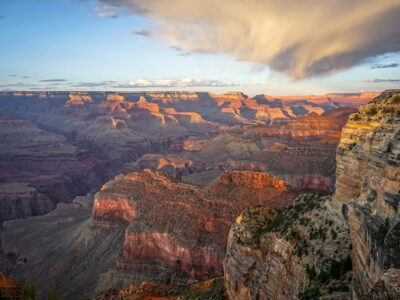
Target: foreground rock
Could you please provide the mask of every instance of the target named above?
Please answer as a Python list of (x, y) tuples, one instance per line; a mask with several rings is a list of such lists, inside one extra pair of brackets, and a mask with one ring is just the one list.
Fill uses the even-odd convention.
[(202, 282), (185, 286), (175, 286), (157, 285), (147, 282), (139, 283), (141, 284), (132, 285), (119, 291), (113, 290), (111, 289), (98, 295), (93, 299), (97, 300), (131, 300), (154, 299), (168, 299), (172, 300), (187, 299), (196, 299), (219, 300), (224, 299), (224, 294), (223, 281), (222, 277), (217, 277)]
[(271, 210), (267, 208), (261, 208), (244, 211), (237, 219), (229, 234), (227, 250), (224, 260), (224, 278), (226, 291), (228, 298), (233, 300), (240, 299), (315, 299), (322, 296), (345, 298), (348, 294), (351, 275), (350, 242), (340, 210), (331, 201), (330, 197), (310, 194), (304, 194), (297, 198), (294, 205), (288, 208), (279, 210)]
[(354, 299), (397, 299), (399, 295), (400, 280), (397, 273), (400, 268), (400, 246), (399, 242), (400, 232), (399, 214), (400, 191), (400, 90), (388, 91), (369, 104), (361, 107), (357, 114), (353, 114), (343, 130), (342, 137), (337, 153), (337, 180), (335, 198), (336, 203), (344, 203), (343, 208), (349, 228), (353, 247), (352, 255), (353, 261), (353, 281), (352, 290)]

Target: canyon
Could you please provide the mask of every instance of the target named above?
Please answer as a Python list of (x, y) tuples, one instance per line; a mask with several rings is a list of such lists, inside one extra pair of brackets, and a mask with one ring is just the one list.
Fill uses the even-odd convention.
[(351, 115), (343, 130), (337, 151), (336, 190), (332, 197), (324, 197), (304, 194), (295, 199), (294, 205), (282, 210), (271, 210), (267, 208), (257, 208), (244, 211), (229, 232), (227, 251), (224, 261), (224, 281), (228, 299), (398, 299), (400, 295), (398, 209), (400, 186), (400, 151), (399, 147), (400, 121), (400, 90), (388, 90), (366, 105), (360, 107), (357, 113)]
[(116, 93), (108, 92), (5, 92), (1, 94), (0, 134), (2, 146), (0, 160), (0, 197), (2, 201), (1, 268), (14, 276), (35, 280), (41, 292), (53, 287), (69, 300), (84, 296), (99, 299), (142, 299), (154, 297), (207, 297), (220, 300), (223, 294), (230, 299), (339, 299), (355, 298), (394, 299), (398, 296), (398, 198), (400, 189), (399, 152), (399, 90), (379, 94), (329, 94), (322, 96), (303, 96), (275, 97), (260, 95), (251, 98), (241, 93), (216, 94), (180, 92)]
[[(208, 184), (217, 178), (223, 170), (244, 170), (263, 171), (280, 178), (297, 189), (316, 188), (325, 191), (331, 191), (333, 187), (334, 167), (334, 150), (338, 142), (341, 128), (352, 109), (348, 108), (371, 98), (373, 94), (352, 94), (317, 96), (284, 97), (280, 98), (262, 95), (251, 98), (241, 93), (229, 93), (221, 95), (206, 93), (177, 92), (118, 93), (106, 92), (1, 92), (0, 97), (1, 113), (0, 118), (1, 151), (0, 162), (0, 194), (2, 208), (0, 221), (43, 214), (55, 208), (58, 202), (71, 202), (75, 196), (93, 193), (107, 180), (122, 172), (140, 171), (144, 169), (161, 170), (193, 184)], [(276, 165), (275, 161), (282, 159), (289, 162), (283, 166)], [(305, 164), (300, 169), (298, 163)]]

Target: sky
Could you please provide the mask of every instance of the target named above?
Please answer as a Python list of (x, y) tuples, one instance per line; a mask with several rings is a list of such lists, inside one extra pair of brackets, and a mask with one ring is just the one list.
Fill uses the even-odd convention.
[(208, 91), (218, 93), (230, 91), (241, 91), (250, 95), (262, 94), (279, 95), (308, 94), (322, 94), (330, 92), (367, 92), (400, 87), (400, 0), (333, 0), (328, 2), (315, 0), (262, 0), (219, 0), (101, 0), (97, 1), (73, 0), (0, 0), (0, 90), (118, 90), (123, 91), (168, 90)]

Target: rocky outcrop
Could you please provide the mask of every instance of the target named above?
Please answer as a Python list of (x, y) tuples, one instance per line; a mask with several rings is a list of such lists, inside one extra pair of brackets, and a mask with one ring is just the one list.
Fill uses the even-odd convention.
[(257, 189), (262, 188), (268, 186), (279, 188), (285, 187), (285, 182), (276, 178), (270, 176), (269, 174), (261, 172), (239, 171), (234, 171), (230, 172), (226, 171), (220, 177), (219, 183), (226, 184), (242, 185), (249, 188)]
[(334, 299), (349, 290), (351, 264), (350, 255), (350, 242), (340, 210), (332, 203), (330, 198), (309, 194), (298, 196), (294, 205), (282, 210), (275, 211), (264, 207), (245, 211), (237, 218), (236, 223), (229, 232), (227, 251), (224, 260), (224, 278), (226, 291), (228, 298), (233, 300), (252, 299), (314, 299), (321, 296), (330, 297)]
[(219, 300), (224, 298), (223, 282), (222, 277), (216, 277), (202, 282), (184, 286), (164, 285), (156, 285), (149, 282), (143, 282), (139, 284), (132, 285), (119, 291), (111, 289), (98, 295), (92, 299), (96, 300), (120, 300), (124, 299), (128, 300), (157, 299), (167, 299), (171, 300), (188, 299), (196, 299)]
[(392, 90), (384, 93), (367, 105), (361, 107), (358, 113), (352, 115), (343, 130), (341, 141), (337, 151), (336, 192), (334, 198), (337, 203), (344, 203), (343, 209), (349, 227), (353, 248), (352, 254), (353, 262), (353, 299), (364, 299), (374, 297), (373, 299), (396, 299), (398, 295), (398, 282), (392, 286), (391, 279), (400, 267), (399, 229), (400, 171), (400, 90)]

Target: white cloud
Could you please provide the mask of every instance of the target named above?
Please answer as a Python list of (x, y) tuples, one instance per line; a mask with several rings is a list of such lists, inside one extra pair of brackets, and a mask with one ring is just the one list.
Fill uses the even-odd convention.
[(119, 14), (114, 10), (117, 9), (113, 6), (107, 5), (101, 5), (93, 8), (93, 11), (96, 12), (97, 16), (104, 18), (115, 18), (119, 17)]
[(180, 47), (183, 51), (206, 53), (224, 53), (234, 56), (236, 59), (269, 65), (273, 70), (285, 73), (296, 79), (328, 74), (346, 69), (363, 62), (368, 58), (391, 52), (400, 51), (400, 0), (331, 0), (327, 1), (313, 0), (182, 0), (100, 0), (106, 5), (127, 8), (133, 13), (145, 16), (153, 20), (159, 25), (159, 29), (152, 36), (167, 40), (171, 46)]
[(238, 85), (234, 83), (226, 83), (218, 80), (202, 79), (198, 79), (188, 78), (186, 79), (139, 79), (131, 81), (125, 82), (121, 82), (113, 85), (114, 88), (148, 88), (169, 87), (213, 87), (234, 86)]

